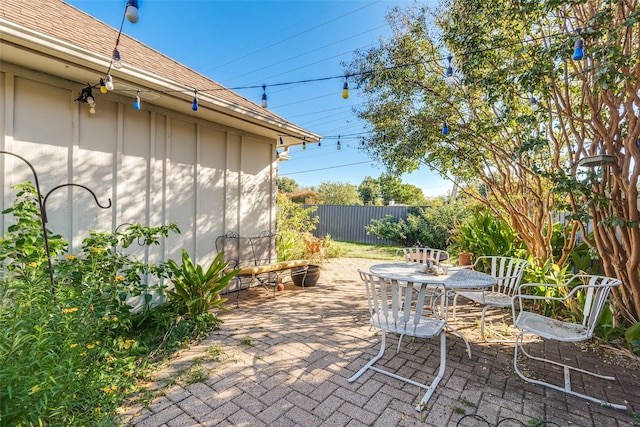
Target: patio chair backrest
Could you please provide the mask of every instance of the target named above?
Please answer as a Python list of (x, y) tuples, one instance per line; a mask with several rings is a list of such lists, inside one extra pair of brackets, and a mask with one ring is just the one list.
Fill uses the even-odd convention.
[[(587, 336), (590, 338), (593, 334), (599, 318), (605, 306), (612, 287), (620, 285), (622, 283), (619, 279), (603, 276), (594, 275), (578, 274), (569, 279), (565, 284), (569, 287), (576, 282), (580, 283), (571, 289), (569, 296), (575, 295), (579, 292), (584, 292), (584, 302), (582, 307), (583, 317), (582, 324), (587, 330)], [(577, 300), (582, 301), (582, 295)]]
[(479, 271), (489, 274), (497, 279), (496, 284), (492, 287), (492, 291), (511, 296), (515, 295), (526, 268), (530, 263), (526, 260), (512, 257), (496, 256), (479, 256), (474, 264), (474, 268)]
[[(450, 257), (448, 252), (444, 250), (427, 247), (410, 247), (408, 248), (402, 248), (403, 257), (403, 261), (409, 263), (425, 263), (430, 258), (438, 262), (450, 262)], [(396, 253), (396, 259), (399, 254), (399, 249)]]
[(426, 338), (436, 335), (444, 322), (431, 317), (426, 316), (427, 308), (432, 297), (441, 293), (443, 289), (430, 285), (407, 282), (399, 282), (393, 279), (386, 279), (364, 271), (358, 270), (365, 285), (372, 326), (382, 330), (405, 335)]

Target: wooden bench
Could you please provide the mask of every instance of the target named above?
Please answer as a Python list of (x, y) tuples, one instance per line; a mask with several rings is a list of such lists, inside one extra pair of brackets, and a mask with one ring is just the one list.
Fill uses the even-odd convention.
[[(276, 247), (276, 234), (268, 231), (263, 231), (258, 236), (242, 237), (237, 232), (231, 231), (217, 238), (215, 243), (217, 252), (224, 251), (229, 270), (240, 269), (238, 275), (232, 280), (223, 293), (237, 292), (236, 297), (236, 305), (238, 305), (239, 291), (261, 284), (266, 290), (271, 285), (275, 295), (277, 284), (283, 282), (282, 275), (293, 268), (309, 265), (307, 260), (275, 261)], [(306, 275), (306, 268), (301, 272)]]

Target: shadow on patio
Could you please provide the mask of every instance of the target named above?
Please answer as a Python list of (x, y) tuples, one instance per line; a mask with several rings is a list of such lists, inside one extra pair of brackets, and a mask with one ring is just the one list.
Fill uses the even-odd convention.
[[(156, 375), (148, 390), (151, 399), (148, 405), (136, 404), (125, 410), (124, 419), (132, 426), (312, 426), (319, 425), (352, 426), (369, 425), (392, 426), (400, 425), (455, 426), (495, 425), (502, 420), (501, 426), (531, 425), (544, 420), (562, 426), (626, 426), (640, 421), (638, 414), (608, 408), (522, 381), (513, 371), (513, 345), (480, 342), (476, 321), (480, 311), (467, 304), (460, 305), (458, 320), (452, 323), (470, 340), (473, 358), (468, 359), (462, 339), (452, 334), (447, 335), (447, 363), (445, 375), (424, 411), (416, 412), (415, 406), (419, 400), (418, 387), (369, 371), (353, 384), (346, 381), (379, 349), (379, 331), (369, 329), (366, 295), (356, 270), (380, 261), (366, 259), (338, 259), (325, 263), (319, 285), (303, 289), (290, 284), (274, 298), (271, 290), (256, 288), (241, 293), (239, 309), (229, 302), (229, 311), (220, 313), (223, 324), (206, 339), (182, 353)], [(544, 352), (552, 357), (573, 360), (579, 355), (581, 363), (594, 366), (600, 373), (616, 375), (614, 383), (575, 376), (574, 387), (616, 402), (626, 401), (632, 410), (640, 410), (640, 373), (638, 362), (614, 352), (546, 342), (534, 344), (533, 351)], [(400, 353), (391, 358), (398, 338), (391, 336), (381, 364), (417, 381), (431, 381), (438, 366), (438, 340), (404, 340)], [(532, 372), (543, 374), (542, 368), (532, 365)], [(502, 322), (497, 316), (487, 321)]]

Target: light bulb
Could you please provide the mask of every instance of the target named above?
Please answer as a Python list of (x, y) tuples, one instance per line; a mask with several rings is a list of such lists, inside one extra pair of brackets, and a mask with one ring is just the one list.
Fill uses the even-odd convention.
[(263, 91), (261, 103), (262, 108), (267, 108), (267, 100), (266, 89), (266, 85), (262, 84)]
[(447, 135), (449, 132), (448, 124), (446, 121), (446, 116), (443, 117), (442, 128), (442, 133), (443, 135)]
[(582, 32), (582, 28), (578, 27), (575, 30), (578, 36), (578, 37), (574, 44), (574, 50), (573, 54), (572, 59), (578, 61), (582, 59), (583, 59), (584, 55), (583, 45), (583, 41), (580, 36), (581, 32)]
[(302, 149), (305, 150), (306, 150), (307, 146), (306, 148), (306, 137), (304, 137), (302, 143)]
[(344, 85), (343, 86), (342, 97), (343, 99), (347, 99), (349, 96), (349, 91), (348, 82), (345, 81)]
[(448, 78), (452, 78), (453, 76), (453, 69), (451, 64), (452, 56), (448, 56), (447, 59), (448, 60), (448, 64), (445, 71), (445, 77)]
[(141, 108), (140, 96), (139, 95), (140, 91), (138, 91), (135, 98), (133, 105), (134, 109), (136, 110), (140, 110)]
[(339, 140), (338, 139), (336, 149), (339, 150), (341, 150), (341, 144)]
[(584, 56), (583, 43), (582, 39), (577, 39), (574, 45), (574, 51), (572, 59), (577, 61), (583, 59)]
[(101, 78), (100, 81), (100, 92), (104, 94), (108, 92), (108, 89), (106, 88), (104, 79)]
[(106, 90), (110, 91), (114, 90), (114, 86), (112, 78), (108, 73), (106, 77), (105, 86)]
[(535, 111), (538, 107), (538, 101), (534, 95), (532, 90), (531, 92), (530, 90), (530, 95), (529, 102), (531, 109)]
[(139, 19), (138, 12), (138, 1), (136, 0), (128, 0), (126, 6), (125, 15), (128, 21), (132, 23), (137, 23)]
[(94, 99), (92, 95), (90, 94), (89, 94), (86, 99), (86, 101), (89, 106), (89, 114), (91, 115), (96, 113), (95, 108), (96, 104)]
[(282, 137), (279, 138), (279, 142), (282, 146), (284, 143)]
[(194, 96), (192, 105), (192, 109), (193, 111), (197, 111), (198, 109), (198, 99), (197, 90), (194, 90)]
[(114, 68), (119, 69), (122, 67), (122, 63), (121, 58), (119, 51), (115, 48), (112, 55), (112, 64)]

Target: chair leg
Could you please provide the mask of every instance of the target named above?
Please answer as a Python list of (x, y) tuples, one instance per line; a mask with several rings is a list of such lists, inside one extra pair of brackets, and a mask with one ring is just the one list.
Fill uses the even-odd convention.
[(381, 344), (380, 350), (377, 355), (372, 358), (365, 366), (361, 368), (358, 372), (348, 379), (348, 382), (353, 382), (358, 379), (361, 375), (382, 357), (384, 353), (386, 345), (386, 331), (382, 331)]
[(426, 386), (421, 384), (415, 383), (409, 380), (409, 382), (426, 389), (426, 391), (422, 398), (420, 402), (416, 407), (416, 411), (421, 411), (426, 405), (431, 397), (437, 386), (443, 377), (445, 369), (446, 363), (446, 334), (444, 330), (440, 332), (440, 364), (438, 373), (436, 377), (429, 386)]
[(470, 359), (471, 359), (471, 351), (469, 343), (467, 339), (456, 329), (446, 324), (445, 327), (449, 330), (450, 330), (461, 338), (465, 344), (467, 348), (467, 352)]
[(426, 390), (420, 402), (416, 407), (416, 410), (419, 411), (423, 409), (434, 392), (436, 387), (443, 377), (446, 365), (446, 334), (443, 329), (440, 333), (440, 364), (437, 376), (435, 378), (429, 385), (422, 384), (407, 378), (398, 375), (380, 368), (373, 366), (383, 355), (384, 353), (386, 342), (386, 332), (383, 330), (380, 350), (376, 356), (375, 356), (355, 374), (347, 380), (350, 383), (355, 381), (368, 369), (370, 369), (383, 374)]
[(457, 299), (459, 295), (456, 293), (454, 293), (454, 296), (452, 301), (453, 307), (452, 312), (453, 316), (453, 320), (457, 320), (456, 319)]
[[(514, 357), (514, 371), (525, 381), (550, 388), (606, 406), (622, 410), (628, 409), (625, 405), (613, 404), (591, 396), (576, 392), (571, 389), (570, 371), (572, 370), (593, 376), (599, 378), (609, 380), (616, 380), (611, 376), (606, 376), (574, 367), (544, 358), (532, 356), (522, 347), (523, 342), (522, 337), (526, 332), (524, 331), (517, 335), (515, 342)], [(518, 353), (519, 347), (524, 356), (530, 359), (563, 367), (564, 375), (564, 387), (558, 386), (542, 381), (530, 378), (524, 375), (518, 367)]]

